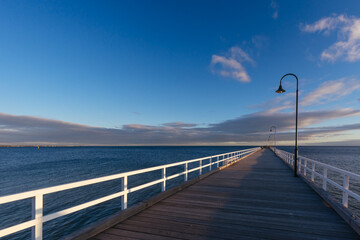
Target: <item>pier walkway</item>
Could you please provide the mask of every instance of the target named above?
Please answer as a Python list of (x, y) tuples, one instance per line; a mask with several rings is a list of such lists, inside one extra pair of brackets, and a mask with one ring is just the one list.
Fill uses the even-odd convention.
[(93, 240), (138, 239), (160, 240), (165, 239), (298, 239), (304, 240), (309, 239), (360, 239), (359, 235), (331, 208), (300, 178), (293, 177), (293, 173), (271, 150), (263, 149), (231, 166), (219, 171), (131, 217), (109, 228), (103, 232), (91, 238)]

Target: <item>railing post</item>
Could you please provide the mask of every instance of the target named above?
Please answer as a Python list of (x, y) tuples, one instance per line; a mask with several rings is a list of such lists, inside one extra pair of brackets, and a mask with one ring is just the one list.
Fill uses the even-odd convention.
[(202, 173), (202, 160), (200, 160), (199, 163), (199, 175), (203, 174)]
[(43, 230), (42, 232), (43, 224), (42, 220), (43, 216), (43, 196), (44, 195), (40, 194), (35, 196), (32, 198), (32, 218), (36, 220), (35, 226), (32, 227), (32, 240), (42, 240), (43, 236)]
[[(342, 203), (344, 207), (348, 208), (348, 194), (347, 192), (343, 190), (343, 192)], [(347, 175), (345, 175), (343, 181), (343, 187), (347, 190), (349, 190), (349, 178), (351, 178)]]
[(307, 161), (305, 158), (304, 166), (304, 170), (303, 173), (305, 177), (307, 173)]
[(217, 168), (219, 168), (219, 156), (217, 156)]
[(186, 161), (185, 166), (184, 172), (185, 171), (184, 179), (185, 183), (188, 179), (188, 164)]
[(163, 168), (162, 171), (162, 179), (163, 179), (161, 191), (164, 192), (166, 189), (166, 168)]
[(212, 158), (211, 156), (209, 161), (210, 165), (209, 169), (211, 172), (212, 168)]
[(315, 172), (315, 162), (312, 162), (311, 177), (311, 181), (314, 182)]
[(124, 191), (124, 195), (122, 197), (122, 202), (121, 209), (123, 210), (127, 209), (128, 199), (128, 190), (127, 192), (128, 188), (128, 176), (124, 176), (122, 182), (122, 190)]
[(325, 190), (326, 192), (327, 188), (327, 170), (329, 170), (325, 167), (324, 166), (323, 173), (323, 182), (322, 186), (323, 190)]

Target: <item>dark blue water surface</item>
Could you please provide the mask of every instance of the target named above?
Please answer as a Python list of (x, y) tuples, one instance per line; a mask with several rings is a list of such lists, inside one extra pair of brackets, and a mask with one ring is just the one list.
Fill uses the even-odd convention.
[[(21, 148), (0, 148), (0, 196), (38, 189), (98, 177), (181, 161), (244, 149), (250, 147), (46, 147), (38, 149), (31, 147)], [(59, 239), (93, 222), (113, 214), (121, 209), (121, 199), (115, 199), (104, 203), (51, 221), (44, 224), (44, 239)], [(121, 191), (121, 180), (116, 180), (52, 194), (44, 195), (44, 215), (48, 214), (111, 194)], [(301, 147), (299, 151), (300, 155), (360, 174), (360, 147)], [(0, 229), (8, 227), (31, 219), (31, 200), (27, 199), (13, 203), (0, 205)], [(148, 198), (160, 192), (160, 184), (152, 187), (129, 194), (129, 206)], [(129, 178), (129, 187), (160, 178), (161, 172), (156, 170), (150, 174), (142, 174)], [(13, 235), (3, 239), (30, 239), (30, 229)], [(183, 176), (167, 182), (168, 188), (183, 182)], [(183, 167), (169, 169), (169, 174), (183, 171)], [(279, 147), (286, 151), (293, 152), (293, 147)], [(190, 177), (194, 177), (198, 174), (194, 172)]]

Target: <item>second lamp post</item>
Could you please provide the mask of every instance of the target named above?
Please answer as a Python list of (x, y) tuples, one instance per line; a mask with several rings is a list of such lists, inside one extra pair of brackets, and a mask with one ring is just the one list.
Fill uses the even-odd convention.
[(272, 126), (270, 129), (270, 131), (271, 133), (273, 128), (275, 129), (275, 133), (274, 131), (275, 134), (274, 135), (274, 151), (276, 154), (276, 126)]

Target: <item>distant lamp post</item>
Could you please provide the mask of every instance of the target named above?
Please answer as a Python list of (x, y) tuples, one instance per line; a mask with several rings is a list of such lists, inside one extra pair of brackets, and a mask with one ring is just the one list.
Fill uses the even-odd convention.
[(267, 142), (267, 147), (270, 147), (270, 141), (271, 135), (269, 135)]
[(297, 82), (296, 95), (296, 125), (295, 142), (295, 151), (294, 168), (294, 176), (296, 177), (298, 176), (297, 172), (298, 166), (298, 79), (296, 75), (291, 73), (288, 73), (283, 76), (280, 81), (280, 85), (276, 93), (282, 93), (286, 91), (282, 88), (282, 81), (286, 76), (290, 75), (295, 77)]
[(276, 154), (276, 126), (272, 126), (270, 129), (270, 132), (272, 132), (273, 127), (275, 129), (274, 134), (275, 132), (274, 137), (274, 151)]

